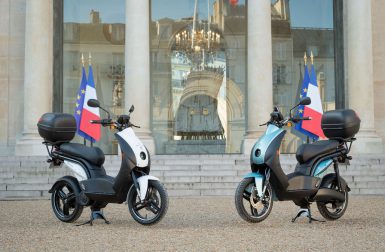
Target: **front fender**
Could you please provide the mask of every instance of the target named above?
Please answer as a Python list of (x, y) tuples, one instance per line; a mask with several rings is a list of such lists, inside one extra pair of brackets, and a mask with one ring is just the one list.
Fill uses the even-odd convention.
[(146, 196), (148, 185), (148, 181), (150, 180), (154, 180), (159, 181), (159, 178), (150, 175), (146, 175), (138, 178), (137, 181), (139, 185), (139, 192), (140, 200), (144, 200)]
[(259, 197), (262, 197), (263, 195), (263, 186), (265, 178), (265, 176), (257, 172), (253, 172), (245, 175), (244, 178), (254, 178), (256, 187), (258, 194)]

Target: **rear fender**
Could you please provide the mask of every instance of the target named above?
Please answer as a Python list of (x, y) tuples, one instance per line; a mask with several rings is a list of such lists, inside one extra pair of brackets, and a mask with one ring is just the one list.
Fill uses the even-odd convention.
[(260, 174), (261, 173), (256, 172), (252, 172), (245, 175), (244, 178), (254, 178), (256, 187), (258, 194), (259, 197), (262, 197), (263, 195), (263, 187), (265, 179), (265, 176)]
[(48, 192), (51, 193), (52, 193), (53, 190), (57, 185), (60, 181), (65, 181), (71, 184), (78, 190), (77, 193), (80, 193), (81, 191), (81, 189), (78, 181), (75, 177), (69, 176), (65, 176), (61, 178), (60, 178), (56, 181)]
[(139, 183), (139, 188), (136, 189), (139, 191), (140, 200), (143, 201), (145, 199), (148, 187), (148, 181), (151, 180), (159, 181), (159, 178), (149, 175), (144, 175), (146, 176), (142, 176), (137, 179), (138, 185)]
[[(332, 181), (337, 179), (337, 175), (334, 173), (330, 173), (332, 174), (328, 174), (323, 177), (321, 182), (319, 188), (327, 187)], [(347, 182), (341, 177), (340, 176), (341, 186), (344, 191), (347, 190), (349, 192), (351, 190), (347, 184)]]

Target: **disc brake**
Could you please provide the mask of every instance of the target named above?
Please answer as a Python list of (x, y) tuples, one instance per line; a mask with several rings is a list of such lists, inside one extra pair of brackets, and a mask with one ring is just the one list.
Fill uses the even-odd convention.
[[(249, 198), (250, 203), (253, 208), (257, 209), (257, 203), (258, 203), (260, 199), (257, 193), (256, 187), (253, 186), (251, 191), (250, 200)], [(254, 202), (254, 199), (256, 199), (256, 202)]]

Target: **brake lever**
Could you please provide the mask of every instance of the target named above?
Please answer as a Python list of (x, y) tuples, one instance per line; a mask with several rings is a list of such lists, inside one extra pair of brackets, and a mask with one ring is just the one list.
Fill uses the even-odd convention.
[(130, 127), (140, 128), (140, 126), (135, 125), (131, 123), (130, 122)]

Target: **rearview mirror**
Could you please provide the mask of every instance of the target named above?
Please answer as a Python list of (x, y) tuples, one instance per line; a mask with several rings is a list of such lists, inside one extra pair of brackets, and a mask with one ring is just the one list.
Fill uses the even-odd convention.
[(87, 101), (87, 105), (91, 107), (96, 107), (94, 108), (99, 107), (100, 107), (100, 104), (98, 100), (94, 99), (90, 99)]
[(133, 104), (129, 110), (130, 113), (134, 111), (134, 106)]
[(307, 105), (311, 104), (311, 98), (309, 97), (304, 97), (303, 99), (302, 97), (299, 103), (299, 105)]

